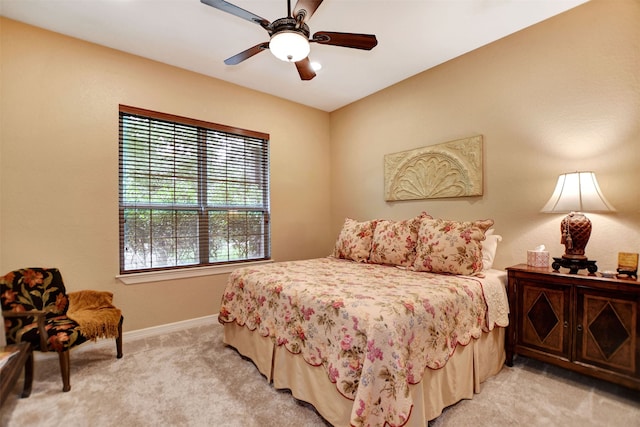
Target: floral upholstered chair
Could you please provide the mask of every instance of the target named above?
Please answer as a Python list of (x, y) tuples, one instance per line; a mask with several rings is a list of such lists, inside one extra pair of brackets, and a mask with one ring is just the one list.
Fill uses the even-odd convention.
[(26, 268), (11, 272), (0, 278), (0, 297), (7, 343), (29, 342), (33, 350), (58, 352), (63, 384), (63, 391), (70, 391), (70, 366), (69, 349), (90, 340), (101, 338), (116, 338), (117, 359), (122, 357), (122, 326), (123, 318), (120, 310), (112, 305), (112, 292), (80, 291), (67, 294), (60, 272), (55, 268)]

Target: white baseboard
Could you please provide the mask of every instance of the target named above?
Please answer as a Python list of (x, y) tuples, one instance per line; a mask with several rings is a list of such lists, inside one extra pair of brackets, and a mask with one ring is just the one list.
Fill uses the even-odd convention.
[(151, 327), (132, 331), (124, 332), (123, 335), (123, 339), (126, 343), (126, 339), (137, 339), (151, 337), (194, 327), (203, 326), (217, 323), (218, 315), (216, 314), (192, 319), (161, 325)]
[[(218, 323), (218, 314), (185, 320), (136, 330), (123, 332), (123, 346), (129, 340), (133, 340), (142, 339), (200, 326), (212, 325)], [(84, 351), (92, 349), (101, 348), (106, 346), (115, 347), (114, 339), (100, 339), (94, 342), (89, 341), (77, 347), (77, 351)], [(34, 360), (43, 360), (49, 358), (58, 357), (57, 352), (44, 352), (34, 351)]]

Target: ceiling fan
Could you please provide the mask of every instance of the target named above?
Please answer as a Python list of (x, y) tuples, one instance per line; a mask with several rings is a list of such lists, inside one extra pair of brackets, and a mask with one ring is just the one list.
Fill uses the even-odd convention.
[(269, 49), (277, 58), (287, 62), (294, 62), (301, 80), (310, 80), (317, 76), (308, 57), (310, 50), (309, 43), (317, 43), (366, 50), (370, 50), (377, 45), (376, 35), (367, 34), (332, 32), (323, 31), (317, 32), (309, 40), (310, 30), (306, 23), (324, 0), (298, 0), (292, 11), (291, 6), (291, 1), (287, 0), (287, 17), (279, 18), (272, 22), (223, 0), (200, 0), (205, 4), (259, 25), (267, 31), (270, 36), (270, 40), (256, 45), (225, 60), (226, 65), (235, 65), (265, 50)]

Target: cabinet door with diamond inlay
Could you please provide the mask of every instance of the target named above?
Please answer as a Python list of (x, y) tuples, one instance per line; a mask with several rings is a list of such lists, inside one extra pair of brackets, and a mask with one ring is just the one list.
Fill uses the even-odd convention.
[(518, 302), (520, 315), (518, 337), (518, 345), (543, 351), (548, 354), (554, 354), (568, 360), (570, 356), (570, 330), (569, 326), (570, 318), (569, 310), (570, 290), (569, 286), (543, 284), (533, 281), (521, 280)]
[(625, 372), (632, 376), (638, 376), (640, 370), (637, 365), (636, 354), (640, 354), (640, 349), (638, 341), (638, 303), (631, 296), (609, 292), (605, 295), (595, 290), (578, 288), (577, 322), (577, 345), (576, 360), (620, 372)]

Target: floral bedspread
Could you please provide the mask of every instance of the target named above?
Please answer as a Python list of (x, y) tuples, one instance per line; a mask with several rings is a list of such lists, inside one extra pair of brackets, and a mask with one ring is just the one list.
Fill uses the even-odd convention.
[(504, 287), (498, 283), (497, 289), (482, 291), (488, 285), (478, 278), (409, 271), (397, 267), (359, 263), (328, 257), (309, 260), (277, 263), (239, 269), (232, 273), (224, 294), (219, 319), (222, 323), (234, 322), (272, 338), (277, 345), (285, 346), (290, 352), (301, 355), (308, 364), (325, 367), (328, 376), (341, 394), (354, 401), (351, 419), (352, 426), (401, 426), (407, 422), (413, 406), (408, 385), (420, 382), (426, 368), (435, 369), (443, 367), (458, 345), (465, 345), (485, 331), (508, 324), (508, 303)]

